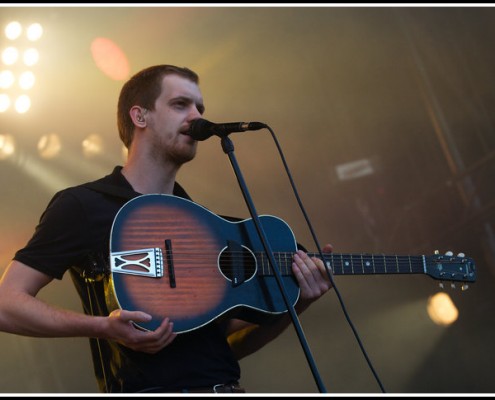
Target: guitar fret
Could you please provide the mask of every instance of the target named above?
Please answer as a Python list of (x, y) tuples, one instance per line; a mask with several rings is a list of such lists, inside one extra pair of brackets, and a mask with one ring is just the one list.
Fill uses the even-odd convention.
[[(336, 274), (338, 273), (337, 269), (338, 263), (337, 265), (337, 260), (335, 259), (333, 255), (331, 257), (334, 263), (333, 267), (334, 269), (334, 274)], [(340, 274), (344, 275), (343, 274), (342, 261), (342, 257), (340, 254)]]
[(386, 269), (386, 259), (385, 255), (381, 255), (376, 261), (377, 261), (375, 264), (375, 272), (378, 273), (384, 273)]
[(343, 253), (341, 256), (341, 266), (342, 274), (346, 274), (346, 267), (350, 266), (349, 265), (349, 262), (345, 260)]
[[(274, 254), (275, 263), (276, 261), (278, 268), (281, 275), (290, 276), (292, 275), (292, 268), (291, 270), (292, 262), (292, 253), (286, 252), (278, 252)], [(261, 260), (258, 262), (260, 265), (260, 269), (259, 274), (263, 276), (275, 276), (271, 266), (269, 257), (263, 252), (260, 252), (260, 256), (258, 258)]]

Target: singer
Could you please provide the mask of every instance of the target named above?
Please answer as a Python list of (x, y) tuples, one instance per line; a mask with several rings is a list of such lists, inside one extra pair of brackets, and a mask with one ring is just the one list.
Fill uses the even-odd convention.
[[(197, 74), (189, 69), (168, 65), (155, 65), (138, 72), (123, 85), (117, 105), (117, 124), (121, 140), (128, 149), (128, 157), (123, 166), (117, 166), (104, 177), (62, 190), (53, 196), (27, 244), (15, 253), (0, 282), (0, 331), (34, 337), (87, 337), (91, 348), (95, 377), (102, 393), (172, 392), (177, 393), (241, 393), (246, 391), (241, 385), (239, 360), (257, 351), (274, 339), (290, 325), (290, 319), (286, 312), (264, 322), (255, 323), (232, 316), (212, 320), (196, 329), (184, 333), (174, 331), (174, 320), (166, 317), (152, 330), (139, 328), (139, 324), (150, 321), (152, 315), (142, 310), (129, 310), (112, 304), (107, 295), (114, 289), (109, 268), (111, 255), (109, 248), (114, 220), (125, 203), (142, 195), (157, 194), (173, 195), (192, 200), (176, 180), (180, 167), (195, 158), (199, 141), (213, 135), (227, 134), (236, 130), (261, 129), (265, 124), (246, 125), (214, 124), (202, 119), (205, 108)], [(323, 263), (300, 249), (293, 253), (292, 271), (300, 289), (295, 308), (300, 313), (331, 289)], [(66, 272), (70, 274), (85, 311), (79, 313), (41, 301), (36, 295), (53, 280), (60, 280)], [(172, 260), (167, 258), (167, 271), (164, 277), (139, 277), (140, 281), (151, 284), (159, 279), (172, 279)], [(323, 250), (329, 252), (333, 249), (328, 244)], [(232, 268), (235, 272), (239, 267), (233, 262)], [(138, 291), (136, 297), (147, 295)], [(152, 233), (144, 228), (143, 235)], [(174, 246), (173, 241), (164, 246)]]

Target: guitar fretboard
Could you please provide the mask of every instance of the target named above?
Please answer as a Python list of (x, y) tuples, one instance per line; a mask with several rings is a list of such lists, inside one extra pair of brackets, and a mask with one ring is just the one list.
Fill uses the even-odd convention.
[[(382, 274), (423, 274), (426, 270), (426, 261), (424, 256), (420, 255), (411, 256), (395, 255), (367, 254), (332, 254), (324, 254), (328, 266), (334, 275), (359, 275)], [(274, 255), (276, 262), (282, 275), (292, 275), (291, 265), (293, 261), (291, 252), (275, 252)], [(259, 267), (259, 274), (264, 275), (274, 275), (268, 257), (263, 252), (256, 255)], [(314, 257), (321, 258), (318, 253), (308, 253), (309, 256)]]

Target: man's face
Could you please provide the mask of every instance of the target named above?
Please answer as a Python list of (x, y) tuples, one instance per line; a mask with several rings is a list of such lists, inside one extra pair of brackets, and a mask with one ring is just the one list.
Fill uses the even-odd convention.
[(172, 162), (180, 165), (193, 159), (196, 153), (197, 142), (187, 135), (191, 122), (201, 117), (205, 109), (202, 96), (198, 85), (186, 78), (176, 75), (166, 75), (162, 82), (162, 91), (155, 103), (155, 110), (147, 112), (146, 119), (149, 137), (152, 142), (152, 156), (166, 162)]

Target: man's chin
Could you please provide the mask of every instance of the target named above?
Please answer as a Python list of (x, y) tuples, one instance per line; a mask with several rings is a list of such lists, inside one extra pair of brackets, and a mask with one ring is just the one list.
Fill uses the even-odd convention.
[(195, 145), (194, 149), (189, 152), (184, 152), (180, 154), (177, 154), (175, 158), (175, 162), (180, 165), (184, 164), (191, 161), (195, 158), (196, 154), (196, 147)]

